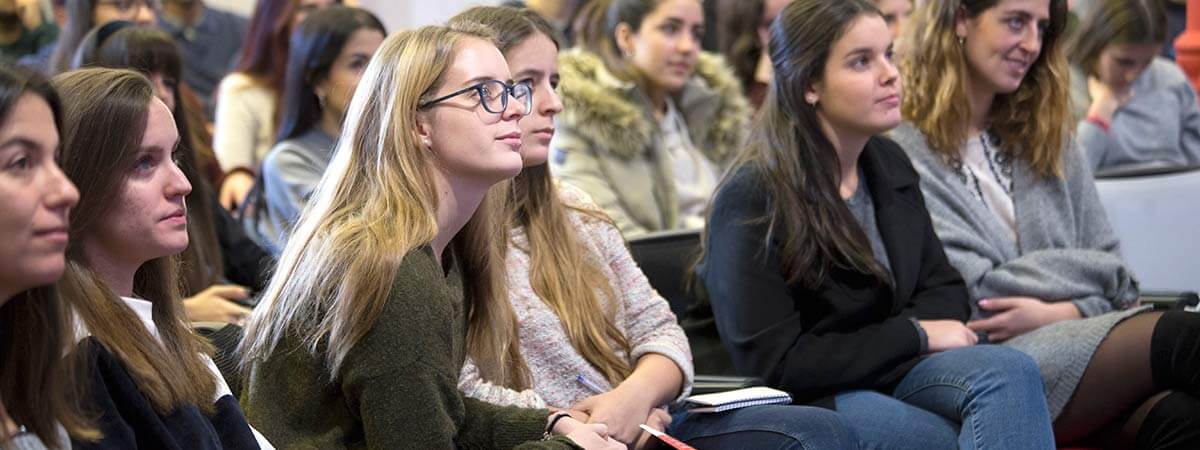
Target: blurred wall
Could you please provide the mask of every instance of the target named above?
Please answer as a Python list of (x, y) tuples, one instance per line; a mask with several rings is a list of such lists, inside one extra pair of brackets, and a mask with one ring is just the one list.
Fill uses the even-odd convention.
[[(484, 4), (498, 4), (500, 0), (355, 0), (359, 5), (370, 10), (380, 17), (390, 32), (443, 21), (469, 6)], [(235, 12), (248, 17), (252, 12), (255, 0), (205, 0), (209, 6)]]

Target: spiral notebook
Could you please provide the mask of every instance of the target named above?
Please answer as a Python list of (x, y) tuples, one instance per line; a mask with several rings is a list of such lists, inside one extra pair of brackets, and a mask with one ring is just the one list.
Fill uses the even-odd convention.
[(793, 401), (788, 393), (767, 387), (758, 386), (705, 395), (690, 396), (685, 401), (688, 405), (688, 411), (700, 413), (714, 412), (722, 412), (751, 406), (777, 404), (788, 404)]

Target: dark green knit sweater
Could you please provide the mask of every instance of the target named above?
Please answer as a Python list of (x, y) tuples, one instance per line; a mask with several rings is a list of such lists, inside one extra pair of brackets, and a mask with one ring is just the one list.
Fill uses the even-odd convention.
[(279, 448), (478, 449), (578, 449), (565, 436), (539, 442), (549, 411), (496, 406), (462, 396), (456, 384), (464, 360), (467, 325), (460, 268), (454, 262), (445, 276), (427, 247), (408, 253), (397, 272), (390, 295), (374, 325), (347, 356), (335, 379), (330, 383), (322, 356), (300, 349), (297, 337), (287, 336), (268, 359), (253, 366), (244, 399), (246, 415), (250, 422)]

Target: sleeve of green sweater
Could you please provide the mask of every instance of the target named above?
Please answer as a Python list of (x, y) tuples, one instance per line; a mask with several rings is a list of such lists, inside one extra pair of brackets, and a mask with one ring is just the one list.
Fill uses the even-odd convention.
[(357, 414), (368, 449), (415, 448), (442, 449), (458, 448), (463, 449), (565, 449), (578, 448), (564, 437), (546, 441), (523, 443), (540, 439), (549, 411), (495, 406), (463, 397), (457, 389), (458, 370), (454, 361), (455, 340), (453, 323), (455, 312), (441, 289), (432, 288), (418, 273), (410, 278), (401, 273), (391, 295), (373, 326), (348, 354), (340, 370), (340, 385), (350, 410)]

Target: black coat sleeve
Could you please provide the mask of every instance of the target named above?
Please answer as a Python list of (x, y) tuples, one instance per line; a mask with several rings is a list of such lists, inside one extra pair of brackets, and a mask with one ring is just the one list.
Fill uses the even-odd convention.
[(272, 257), (246, 234), (241, 224), (224, 209), (217, 200), (213, 200), (213, 216), (220, 246), (222, 251), (222, 262), (225, 268), (224, 273), (225, 278), (231, 282), (248, 288), (253, 292), (261, 291), (265, 287), (270, 275), (270, 269), (274, 261)]
[(805, 326), (819, 323), (827, 317), (804, 317), (801, 306), (838, 288), (811, 291), (789, 286), (782, 273), (773, 246), (769, 249), (764, 246), (767, 224), (753, 222), (765, 213), (768, 199), (756, 185), (760, 181), (746, 175), (747, 169), (742, 169), (720, 189), (714, 201), (706, 235), (706, 254), (697, 272), (711, 302), (719, 332), (740, 374), (761, 377), (769, 385), (788, 391), (799, 402), (809, 402), (843, 390), (859, 388), (881, 388), (895, 380), (897, 370), (918, 356), (921, 345), (919, 334), (909, 319), (901, 315), (852, 326)]
[[(936, 233), (918, 186), (914, 187), (908, 194), (909, 199), (919, 212), (922, 239), (920, 269), (915, 287), (902, 315), (914, 317), (919, 320), (955, 320), (964, 322), (970, 318), (971, 312), (968, 293), (965, 283), (957, 270), (950, 263), (941, 242)], [(916, 173), (903, 153), (898, 153), (903, 158), (900, 163), (917, 178)]]

